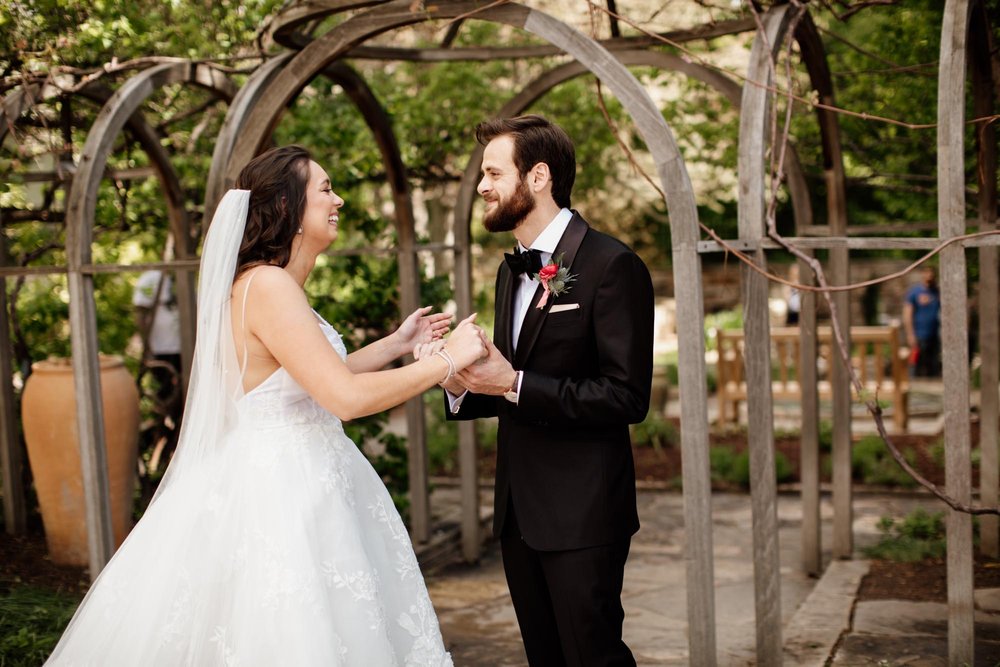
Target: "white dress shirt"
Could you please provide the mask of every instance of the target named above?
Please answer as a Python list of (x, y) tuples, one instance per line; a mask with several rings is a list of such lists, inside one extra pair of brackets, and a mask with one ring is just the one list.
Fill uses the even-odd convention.
[[(535, 276), (524, 273), (515, 278), (511, 324), (512, 328), (511, 337), (513, 349), (517, 347), (520, 331), (532, 299), (539, 283)], [(572, 219), (572, 211), (563, 207), (532, 243), (530, 249), (540, 250), (542, 267), (549, 263), (558, 244)], [(468, 392), (463, 392), (458, 398), (446, 391), (452, 414), (458, 413), (461, 404)], [(520, 385), (523, 375), (519, 372), (517, 378), (517, 392), (520, 393)], [(527, 249), (518, 242), (518, 249), (523, 252)]]

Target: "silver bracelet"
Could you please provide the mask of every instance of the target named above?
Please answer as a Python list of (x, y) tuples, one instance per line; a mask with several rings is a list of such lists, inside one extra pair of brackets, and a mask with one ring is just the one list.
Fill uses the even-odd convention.
[(456, 365), (450, 354), (443, 348), (435, 352), (435, 355), (439, 356), (445, 360), (448, 365), (448, 376), (438, 384), (443, 385), (453, 378), (456, 373)]

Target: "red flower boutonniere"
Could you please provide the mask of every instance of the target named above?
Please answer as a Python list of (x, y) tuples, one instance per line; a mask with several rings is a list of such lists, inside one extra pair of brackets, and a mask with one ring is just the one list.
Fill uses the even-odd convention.
[(556, 298), (571, 289), (569, 284), (576, 279), (576, 275), (570, 273), (568, 269), (562, 265), (562, 254), (540, 270), (534, 277), (542, 284), (544, 292), (536, 307), (540, 309), (544, 308), (551, 293)]

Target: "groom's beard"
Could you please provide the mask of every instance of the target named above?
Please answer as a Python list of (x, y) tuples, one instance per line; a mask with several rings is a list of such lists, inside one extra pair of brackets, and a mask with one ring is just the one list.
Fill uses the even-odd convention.
[(491, 212), (487, 212), (484, 218), (484, 227), (491, 233), (512, 231), (535, 209), (536, 203), (524, 179), (521, 179), (511, 197), (505, 201), (498, 200), (496, 208)]

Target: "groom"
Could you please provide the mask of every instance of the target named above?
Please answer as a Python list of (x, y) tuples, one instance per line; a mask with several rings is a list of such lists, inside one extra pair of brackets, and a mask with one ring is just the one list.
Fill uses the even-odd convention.
[(634, 472), (628, 425), (644, 420), (648, 409), (652, 369), (653, 294), (649, 273), (640, 258), (621, 242), (591, 228), (569, 205), (576, 167), (574, 145), (562, 129), (537, 115), (482, 122), (476, 129), (476, 140), (485, 147), (479, 192), (486, 202), (485, 227), (493, 233), (512, 231), (518, 246), (499, 267), (496, 282), (495, 339), (485, 360), (466, 369), (446, 385), (449, 419), (499, 416), (494, 535), (500, 539), (505, 572), (529, 662), (534, 667), (569, 665), (636, 665), (622, 638), (621, 582), (632, 536), (638, 529)]

